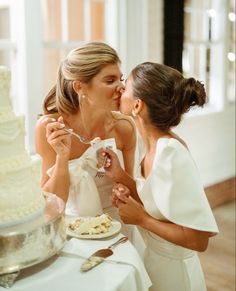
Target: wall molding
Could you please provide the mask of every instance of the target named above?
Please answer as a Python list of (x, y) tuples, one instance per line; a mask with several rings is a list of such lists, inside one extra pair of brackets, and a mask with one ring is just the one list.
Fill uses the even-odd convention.
[(233, 200), (235, 200), (235, 187), (236, 177), (232, 177), (232, 178), (226, 180), (218, 183), (211, 186), (206, 187), (205, 190), (208, 200), (210, 204), (211, 208), (215, 208), (221, 205), (229, 202)]

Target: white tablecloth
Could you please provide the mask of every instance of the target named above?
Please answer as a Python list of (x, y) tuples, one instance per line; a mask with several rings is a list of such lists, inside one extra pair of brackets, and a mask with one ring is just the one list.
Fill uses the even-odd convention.
[[(61, 252), (57, 255), (44, 262), (28, 268), (21, 271), (19, 276), (13, 286), (8, 290), (13, 291), (75, 291), (133, 291), (145, 291), (152, 285), (143, 264), (136, 250), (129, 241), (119, 245), (114, 250), (114, 254), (108, 258), (102, 263), (86, 273), (81, 273), (80, 270), (81, 263), (91, 254), (98, 249), (107, 247), (123, 236), (120, 233), (118, 236), (101, 240), (82, 240), (74, 238), (67, 242)], [(1, 286), (0, 291), (6, 290)]]

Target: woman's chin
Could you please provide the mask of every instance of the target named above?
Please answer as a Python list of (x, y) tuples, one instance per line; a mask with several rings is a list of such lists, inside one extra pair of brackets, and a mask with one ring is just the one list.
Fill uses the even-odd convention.
[(118, 104), (113, 104), (112, 109), (110, 110), (115, 111), (120, 111), (120, 105)]

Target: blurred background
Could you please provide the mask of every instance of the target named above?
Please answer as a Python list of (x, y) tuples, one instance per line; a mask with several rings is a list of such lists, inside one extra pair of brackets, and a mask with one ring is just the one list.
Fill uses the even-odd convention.
[[(8, 66), (12, 73), (11, 98), (14, 111), (25, 116), (26, 136), (26, 146), (31, 154), (35, 155), (34, 138), (34, 129), (38, 114), (42, 112), (42, 100), (46, 94), (55, 82), (57, 69), (60, 61), (70, 50), (92, 40), (104, 41), (114, 47), (118, 52), (122, 61), (122, 68), (125, 78), (134, 66), (144, 61), (152, 61), (167, 64), (183, 72), (185, 77), (195, 77), (204, 83), (209, 99), (207, 106), (203, 109), (190, 111), (175, 130), (187, 143), (199, 169), (211, 206), (216, 207), (235, 199), (235, 0), (229, 0), (48, 0), (0, 0), (0, 65)], [(222, 223), (233, 226), (227, 232), (234, 233), (234, 206), (226, 210), (232, 222)], [(233, 275), (228, 279), (230, 288), (218, 284), (219, 289), (213, 287), (209, 290), (232, 290)], [(232, 261), (230, 273), (234, 274), (235, 265)], [(230, 238), (230, 247), (234, 245), (234, 234)], [(235, 253), (230, 252), (229, 258)]]
[(41, 106), (43, 98), (55, 82), (57, 69), (60, 61), (71, 49), (91, 40), (98, 40), (107, 42), (117, 50), (122, 60), (122, 68), (125, 78), (134, 66), (143, 61), (153, 61), (167, 64), (181, 70), (186, 77), (193, 76), (204, 82), (209, 98), (209, 104), (202, 110), (194, 110), (187, 114), (181, 125), (176, 130), (187, 142), (200, 169), (204, 185), (208, 186), (235, 176), (235, 0), (229, 0), (91, 0), (0, 0), (0, 64), (10, 67), (12, 72), (11, 98), (14, 110), (17, 114), (24, 114), (26, 118), (26, 145), (30, 152), (34, 154), (34, 128), (37, 116), (42, 111)]

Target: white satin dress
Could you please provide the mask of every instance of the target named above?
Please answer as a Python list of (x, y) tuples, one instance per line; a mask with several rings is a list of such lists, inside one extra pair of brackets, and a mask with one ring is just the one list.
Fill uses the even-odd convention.
[[(138, 192), (146, 210), (151, 216), (161, 220), (171, 221), (176, 224), (198, 230), (207, 231), (212, 233), (212, 235), (218, 233), (218, 228), (202, 186), (197, 168), (189, 152), (178, 140), (171, 138), (162, 138), (158, 140), (156, 147), (156, 152), (151, 172), (145, 180), (141, 175), (141, 165), (137, 172), (137, 186)], [(171, 243), (148, 231), (142, 229), (142, 233), (146, 244), (146, 248), (144, 258), (145, 265), (153, 284), (150, 290), (161, 291), (205, 291), (206, 289), (204, 277), (197, 253), (198, 252)]]
[[(65, 211), (66, 215), (75, 217), (84, 216), (95, 216), (104, 213), (108, 213), (112, 218), (121, 222), (122, 226), (122, 232), (131, 238), (131, 226), (124, 225), (119, 216), (118, 209), (113, 206), (111, 202), (111, 195), (114, 182), (109, 177), (105, 176), (101, 178), (96, 177), (97, 170), (97, 157), (96, 153), (99, 148), (106, 147), (106, 143), (113, 143), (113, 148), (117, 154), (122, 167), (124, 167), (123, 156), (122, 152), (116, 148), (114, 137), (106, 140), (100, 140), (91, 146), (78, 158), (69, 161), (69, 169), (70, 181), (69, 194)], [(54, 168), (54, 166), (47, 171), (47, 175), (51, 176)]]

